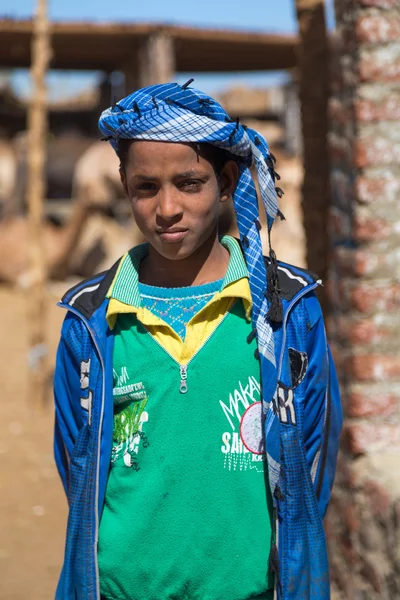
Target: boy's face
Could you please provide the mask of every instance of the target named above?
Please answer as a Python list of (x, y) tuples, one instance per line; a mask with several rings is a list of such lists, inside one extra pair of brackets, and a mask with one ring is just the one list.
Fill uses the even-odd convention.
[(235, 162), (229, 161), (223, 168), (218, 179), (211, 163), (199, 154), (194, 145), (179, 143), (144, 141), (134, 141), (129, 147), (124, 169), (121, 172), (121, 179), (126, 193), (130, 200), (134, 218), (141, 232), (155, 250), (165, 258), (175, 260), (184, 259), (195, 253), (209, 238), (217, 234), (219, 207), (221, 202), (226, 202), (233, 194), (236, 184), (238, 168)]

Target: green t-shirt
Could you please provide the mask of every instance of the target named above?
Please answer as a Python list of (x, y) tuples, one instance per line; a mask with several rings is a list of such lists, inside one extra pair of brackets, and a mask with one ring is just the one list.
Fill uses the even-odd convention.
[(179, 365), (147, 331), (134, 315), (119, 315), (115, 329), (114, 370), (114, 441), (111, 466), (99, 534), (98, 560), (102, 595), (111, 600), (244, 600), (262, 594), (273, 587), (273, 579), (268, 567), (271, 533), (272, 500), (270, 496), (265, 455), (248, 452), (240, 439), (240, 420), (247, 407), (261, 400), (259, 362), (253, 357), (257, 342), (246, 343), (252, 325), (246, 321), (242, 301), (238, 300), (211, 336), (189, 362), (187, 368), (187, 393), (180, 393), (181, 371)]

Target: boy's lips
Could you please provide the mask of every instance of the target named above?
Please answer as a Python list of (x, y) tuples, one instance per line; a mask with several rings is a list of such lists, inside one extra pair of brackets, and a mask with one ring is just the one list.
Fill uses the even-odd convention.
[(181, 228), (177, 229), (172, 228), (168, 230), (163, 230), (157, 231), (157, 235), (165, 242), (170, 243), (175, 243), (179, 242), (184, 238), (188, 231), (188, 229)]

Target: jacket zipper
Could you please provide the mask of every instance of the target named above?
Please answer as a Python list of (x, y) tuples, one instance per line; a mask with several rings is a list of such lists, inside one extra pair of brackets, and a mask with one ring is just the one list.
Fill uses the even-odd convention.
[(158, 344), (160, 348), (166, 352), (175, 363), (179, 366), (180, 374), (180, 381), (179, 390), (181, 394), (186, 394), (188, 390), (187, 378), (189, 365), (195, 357), (199, 352), (205, 345), (223, 322), (229, 313), (229, 311), (225, 313), (225, 314), (217, 326), (207, 337), (201, 345), (195, 352), (186, 364), (181, 364), (155, 337), (154, 338), (146, 328), (148, 335), (151, 335), (152, 339)]
[(95, 533), (94, 554), (95, 564), (96, 586), (96, 596), (97, 600), (100, 600), (100, 587), (99, 580), (98, 557), (98, 541), (99, 519), (98, 505), (99, 489), (100, 454), (100, 450), (102, 427), (104, 413), (105, 397), (105, 367), (103, 358), (95, 336), (88, 322), (80, 312), (67, 304), (61, 303), (57, 305), (70, 311), (78, 317), (84, 323), (97, 351), (102, 369), (102, 399), (101, 403), (99, 427), (98, 431), (97, 450), (96, 476), (95, 489)]

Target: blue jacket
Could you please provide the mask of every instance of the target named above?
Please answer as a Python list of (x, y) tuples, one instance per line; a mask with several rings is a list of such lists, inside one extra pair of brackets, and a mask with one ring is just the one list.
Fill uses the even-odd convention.
[[(329, 571), (323, 522), (333, 483), (342, 417), (336, 374), (328, 346), (320, 306), (314, 292), (319, 282), (311, 273), (279, 262), (279, 285), (284, 311), (283, 324), (275, 330), (275, 352), (278, 369), (274, 398), (263, 398), (279, 417), (280, 453), (281, 458), (279, 482), (274, 491), (274, 516), (275, 532), (270, 554), (270, 564), (275, 573), (276, 597), (280, 600), (329, 600)], [(68, 500), (69, 508), (64, 562), (56, 594), (56, 600), (98, 600), (100, 596), (97, 560), (98, 527), (104, 500), (112, 446), (113, 415), (112, 372), (113, 334), (106, 322), (107, 300), (106, 295), (118, 267), (117, 262), (110, 270), (76, 286), (66, 293), (59, 305), (67, 309), (58, 350), (54, 383), (55, 393), (55, 458)], [(268, 449), (268, 430), (265, 443)]]

